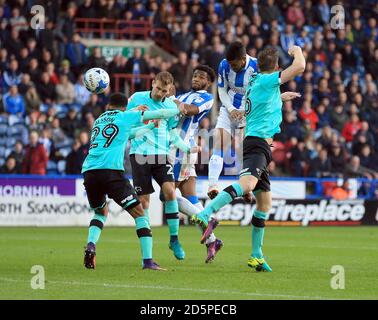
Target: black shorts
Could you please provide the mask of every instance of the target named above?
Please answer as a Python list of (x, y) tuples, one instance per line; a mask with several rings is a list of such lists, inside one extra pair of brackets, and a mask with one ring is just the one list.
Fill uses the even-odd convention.
[(92, 170), (84, 172), (84, 185), (86, 190), (89, 203), (91, 208), (95, 209), (104, 207), (106, 203), (106, 195), (113, 200), (124, 209), (129, 210), (136, 206), (140, 203), (135, 191), (128, 179), (124, 177), (124, 172), (116, 170), (103, 169), (101, 170)]
[(155, 191), (152, 184), (152, 177), (161, 187), (164, 182), (175, 182), (173, 167), (169, 160), (167, 155), (158, 155), (146, 156), (133, 154), (129, 156), (132, 169), (133, 179), (133, 184), (136, 191), (138, 195), (145, 195), (153, 193)]
[(240, 173), (240, 176), (247, 175), (252, 175), (258, 179), (258, 183), (253, 191), (255, 192), (260, 191), (270, 191), (270, 184), (268, 168), (267, 168), (269, 164), (272, 160), (272, 153), (269, 145), (266, 140), (258, 137), (247, 136), (243, 142), (243, 168)]

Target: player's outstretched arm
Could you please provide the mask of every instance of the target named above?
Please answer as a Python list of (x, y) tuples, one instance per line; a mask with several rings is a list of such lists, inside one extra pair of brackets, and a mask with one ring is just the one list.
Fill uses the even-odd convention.
[(297, 92), (293, 92), (287, 91), (289, 92), (285, 92), (281, 94), (281, 100), (285, 102), (286, 101), (292, 100), (298, 97), (301, 97), (301, 94)]
[(169, 132), (170, 136), (170, 142), (180, 150), (185, 153), (195, 153), (199, 152), (199, 147), (192, 147), (192, 148), (183, 141), (185, 140), (182, 139), (177, 131), (177, 129), (174, 129)]
[(133, 139), (139, 137), (143, 135), (147, 132), (155, 128), (155, 123), (152, 122), (148, 124), (143, 126), (138, 127), (131, 129), (129, 137), (129, 139)]
[(142, 114), (143, 121), (151, 120), (156, 119), (168, 119), (177, 115), (178, 113), (179, 115), (179, 110), (177, 109), (159, 109), (161, 110), (148, 111), (144, 111)]
[(306, 63), (305, 62), (305, 58), (303, 54), (302, 49), (298, 46), (292, 46), (288, 51), (289, 55), (294, 57), (293, 63), (286, 69), (285, 70), (281, 72), (281, 84), (293, 79), (304, 72)]

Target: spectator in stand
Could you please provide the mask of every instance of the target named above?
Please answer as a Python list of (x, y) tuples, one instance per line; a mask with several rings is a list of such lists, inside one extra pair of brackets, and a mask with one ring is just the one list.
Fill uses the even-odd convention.
[(125, 67), (125, 72), (133, 75), (133, 80), (129, 81), (131, 84), (132, 82), (131, 87), (134, 87), (134, 91), (142, 91), (146, 90), (146, 81), (147, 80), (139, 78), (141, 74), (145, 75), (150, 73), (150, 70), (148, 65), (146, 61), (143, 57), (141, 48), (135, 48), (134, 51), (133, 57), (129, 59), (128, 60)]
[(303, 25), (305, 22), (305, 16), (301, 7), (300, 1), (295, 1), (288, 7), (287, 14), (287, 22), (290, 24), (297, 25), (299, 28), (300, 29)]
[(34, 83), (37, 83), (41, 77), (41, 70), (40, 70), (38, 61), (36, 58), (32, 58), (29, 63), (27, 68), (26, 69), (27, 74), (29, 74), (31, 79)]
[(330, 159), (328, 157), (328, 153), (326, 149), (321, 149), (319, 153), (319, 156), (311, 160), (310, 165), (309, 171), (309, 175), (313, 177), (318, 177), (320, 178), (327, 177), (331, 176), (332, 172), (332, 168)]
[(11, 115), (16, 115), (20, 117), (24, 117), (26, 111), (24, 98), (18, 93), (18, 88), (15, 84), (10, 87), (9, 93), (6, 93), (3, 98), (4, 110), (7, 113)]
[(365, 167), (361, 166), (360, 162), (360, 158), (357, 156), (353, 156), (350, 161), (345, 167), (345, 177), (350, 178), (358, 178), (365, 177), (369, 179), (378, 178), (378, 174), (375, 171)]
[(87, 69), (96, 67), (105, 69), (107, 69), (107, 64), (106, 60), (103, 56), (100, 47), (94, 47), (92, 51), (92, 53), (89, 57), (87, 61)]
[(281, 13), (275, 2), (274, 0), (267, 0), (265, 5), (261, 7), (260, 13), (262, 21), (265, 22), (269, 23), (273, 20), (279, 20), (281, 16)]
[(14, 157), (10, 156), (8, 156), (5, 163), (0, 169), (0, 174), (19, 174), (20, 172), (17, 167), (16, 159)]
[(80, 122), (77, 118), (77, 112), (75, 108), (71, 107), (68, 112), (67, 116), (61, 120), (61, 127), (64, 132), (66, 136), (73, 139), (76, 135), (76, 131), (80, 129)]
[(58, 21), (56, 28), (56, 33), (60, 40), (62, 44), (61, 48), (61, 52), (60, 56), (63, 57), (64, 55), (64, 46), (71, 40), (74, 33), (75, 25), (75, 16), (77, 8), (77, 5), (73, 1), (68, 4), (68, 5), (66, 13), (59, 18)]
[(69, 60), (66, 59), (62, 61), (58, 72), (60, 76), (61, 75), (67, 75), (68, 79), (73, 83), (77, 82), (76, 81), (76, 78), (74, 74), (73, 73), (70, 68), (70, 64)]
[(65, 172), (66, 174), (77, 175), (81, 174), (82, 164), (81, 157), (79, 156), (79, 152), (78, 152), (81, 145), (79, 140), (77, 138), (72, 145), (72, 150), (68, 155), (66, 159), (66, 163)]
[(16, 161), (16, 166), (18, 174), (19, 173), (21, 173), (22, 169), (22, 164), (24, 156), (24, 147), (22, 142), (20, 141), (16, 141), (14, 148), (10, 154), (9, 157), (13, 157)]
[(331, 126), (338, 130), (337, 131), (341, 132), (349, 118), (342, 104), (337, 104), (331, 111)]
[(21, 50), (24, 46), (24, 45), (20, 38), (20, 34), (18, 30), (15, 28), (14, 27), (11, 31), (10, 35), (5, 42), (5, 43), (4, 47), (7, 48), (7, 49), (9, 56), (14, 55), (12, 56), (18, 57)]
[(376, 160), (372, 153), (371, 147), (367, 144), (365, 144), (361, 149), (360, 153), (358, 155), (360, 159), (361, 166), (375, 170), (375, 169), (377, 166)]
[(55, 85), (59, 84), (59, 79), (58, 75), (55, 70), (55, 66), (54, 63), (50, 62), (52, 63), (48, 63), (45, 69), (45, 70), (49, 75), (50, 81)]
[(37, 84), (37, 91), (40, 96), (41, 99), (44, 104), (49, 105), (53, 104), (56, 100), (56, 88), (52, 82), (50, 80), (49, 74), (46, 72), (42, 72), (40, 80)]
[(309, 121), (311, 129), (314, 130), (316, 130), (319, 119), (315, 111), (311, 108), (311, 104), (309, 102), (305, 101), (302, 106), (301, 110), (299, 111), (299, 115), (302, 121)]
[(68, 108), (74, 103), (75, 95), (75, 90), (74, 86), (69, 80), (67, 76), (68, 75), (61, 75), (59, 78), (60, 82), (56, 87), (57, 101), (56, 99), (57, 103), (65, 106)]
[(192, 71), (193, 69), (188, 60), (187, 54), (184, 52), (179, 52), (178, 57), (178, 61), (174, 64), (172, 66), (169, 70), (169, 71), (172, 75), (175, 81), (175, 85), (177, 92), (177, 94), (180, 94), (186, 92), (191, 89), (191, 85)]
[(340, 144), (333, 144), (331, 148), (330, 155), (329, 157), (331, 162), (331, 166), (333, 174), (336, 174), (337, 176), (341, 176), (344, 171), (345, 163), (345, 158), (344, 151), (341, 147)]
[(99, 102), (98, 95), (94, 94), (91, 94), (90, 99), (87, 104), (82, 107), (81, 112), (82, 126), (84, 127), (86, 124), (86, 116), (89, 112), (90, 113), (96, 118), (103, 113), (104, 109), (104, 105), (103, 107)]
[(60, 126), (60, 122), (59, 118), (54, 118), (52, 122), (51, 123), (51, 128), (52, 136), (51, 138), (55, 145), (57, 146), (62, 144), (66, 144), (68, 141), (66, 134)]
[(291, 150), (291, 155), (290, 159), (292, 163), (292, 168), (294, 176), (298, 177), (303, 176), (305, 176), (308, 170), (309, 156), (308, 150), (306, 149), (305, 144), (303, 141), (298, 141), (297, 145)]
[(88, 103), (89, 102), (91, 94), (86, 88), (83, 82), (84, 75), (80, 74), (76, 83), (74, 87), (75, 92), (75, 96), (74, 105), (78, 112), (86, 103)]
[(342, 135), (346, 141), (347, 142), (352, 142), (353, 138), (357, 132), (361, 129), (361, 125), (362, 126), (360, 121), (358, 115), (354, 114), (352, 114), (350, 120), (346, 122), (342, 130)]
[(81, 72), (87, 61), (86, 50), (86, 49), (85, 45), (81, 42), (81, 38), (79, 34), (80, 33), (74, 33), (73, 36), (72, 41), (67, 44), (66, 51), (66, 55), (71, 64), (73, 73), (77, 75)]
[(12, 59), (9, 64), (9, 69), (4, 72), (3, 75), (3, 82), (5, 86), (5, 90), (10, 89), (8, 88), (15, 85), (17, 86), (21, 83), (22, 77), (23, 75), (19, 69), (19, 64), (17, 60), (16, 59)]
[(39, 136), (36, 131), (31, 131), (29, 137), (30, 144), (26, 146), (25, 156), (23, 161), (22, 170), (22, 174), (28, 174), (45, 175), (46, 173), (47, 164), (48, 160), (48, 156), (46, 150), (42, 144), (38, 142)]
[(29, 114), (33, 111), (37, 111), (39, 110), (42, 103), (42, 101), (34, 85), (31, 85), (27, 90), (25, 94), (26, 113)]

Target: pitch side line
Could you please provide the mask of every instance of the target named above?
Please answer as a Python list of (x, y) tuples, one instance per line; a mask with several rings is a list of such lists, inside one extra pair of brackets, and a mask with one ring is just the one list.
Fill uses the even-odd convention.
[[(234, 291), (203, 289), (184, 288), (176, 287), (153, 286), (141, 285), (115, 284), (103, 283), (89, 283), (73, 281), (52, 281), (48, 280), (48, 284), (57, 284), (75, 286), (92, 286), (110, 288), (119, 288), (142, 289), (160, 290), (167, 291), (181, 291), (202, 293), (225, 294), (229, 294), (256, 297), (274, 297), (290, 299), (304, 299), (327, 300), (351, 300), (349, 299), (332, 298), (328, 297), (312, 296), (286, 295), (280, 294), (253, 293)], [(18, 279), (4, 278), (0, 278), (0, 281), (9, 282), (28, 283), (28, 281)]]

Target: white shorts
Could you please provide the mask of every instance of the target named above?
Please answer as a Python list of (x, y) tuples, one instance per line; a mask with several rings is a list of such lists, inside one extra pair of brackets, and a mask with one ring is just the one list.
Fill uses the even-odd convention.
[(196, 160), (197, 162), (198, 155), (197, 153), (194, 153), (190, 154), (187, 160), (183, 159), (182, 163), (176, 165), (180, 166), (180, 170), (179, 177), (175, 180), (180, 182), (183, 181), (187, 180), (191, 177), (197, 177), (195, 166)]
[(236, 121), (232, 120), (230, 115), (227, 109), (223, 106), (221, 106), (216, 125), (215, 129), (216, 128), (222, 129), (226, 130), (231, 136), (233, 130), (238, 129), (244, 128), (246, 126), (246, 122), (245, 118), (241, 121)]

